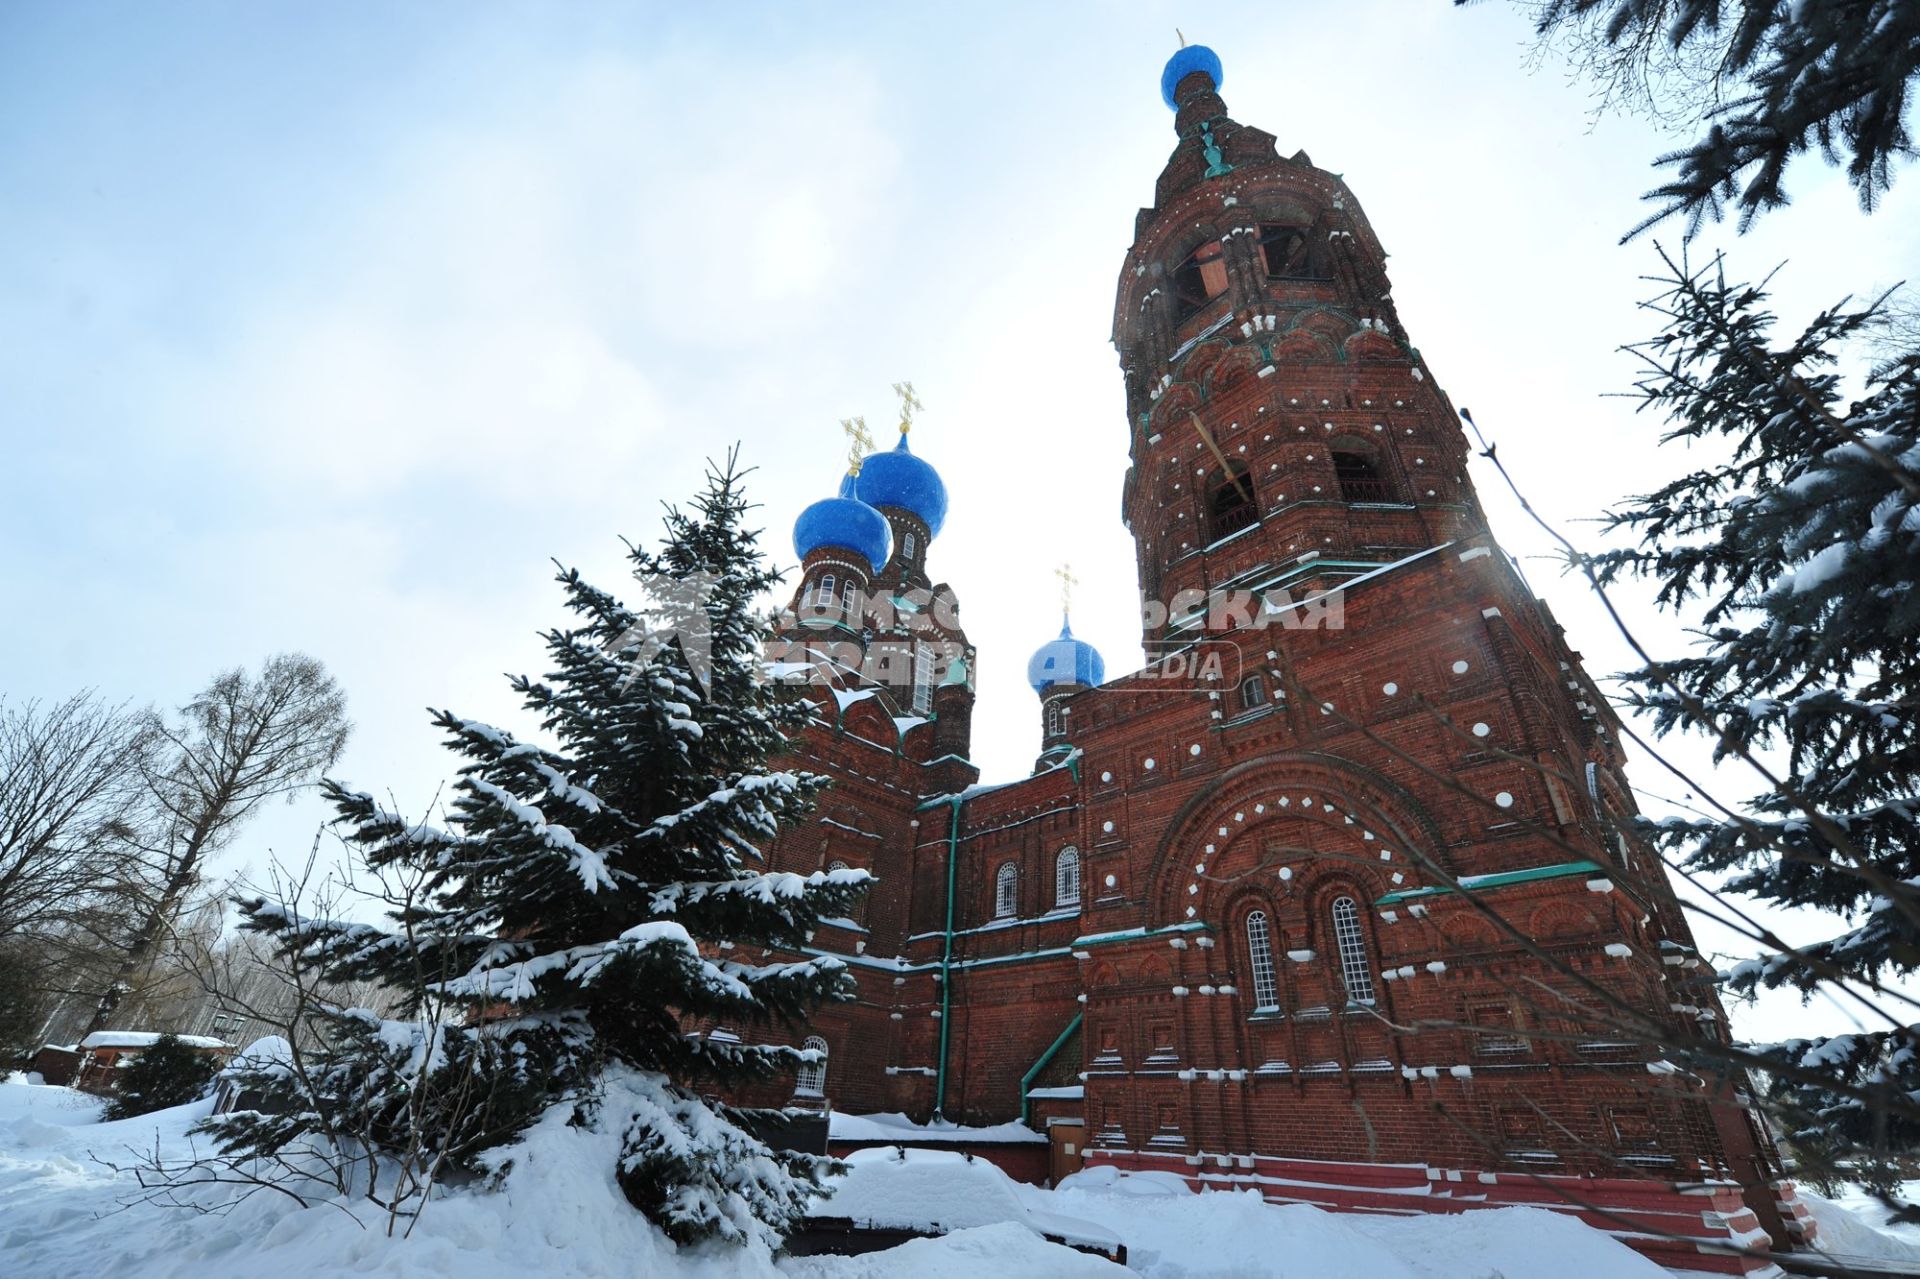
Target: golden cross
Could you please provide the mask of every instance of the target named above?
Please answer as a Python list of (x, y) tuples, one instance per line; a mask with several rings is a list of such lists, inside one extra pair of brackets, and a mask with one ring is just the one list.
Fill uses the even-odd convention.
[(841, 428), (849, 440), (849, 475), (858, 476), (865, 456), (874, 450), (874, 441), (862, 416), (841, 420)]
[(1054, 572), (1061, 582), (1061, 598), (1063, 614), (1070, 612), (1072, 588), (1078, 584), (1079, 579), (1073, 575), (1068, 564), (1063, 562)]
[(898, 428), (903, 435), (910, 431), (914, 414), (924, 409), (924, 404), (917, 398), (911, 381), (892, 384), (892, 390), (901, 400), (901, 415)]

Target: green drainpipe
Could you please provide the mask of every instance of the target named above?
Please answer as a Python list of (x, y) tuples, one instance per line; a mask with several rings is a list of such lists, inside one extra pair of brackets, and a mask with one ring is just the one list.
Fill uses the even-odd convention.
[(1024, 1124), (1028, 1122), (1030, 1112), (1029, 1091), (1032, 1081), (1050, 1062), (1069, 1038), (1082, 1025), (1083, 1013), (1077, 1011), (1064, 1030), (1025, 1073), (1020, 1080), (1020, 1122)]
[(948, 798), (950, 809), (947, 886), (945, 910), (944, 947), (941, 965), (941, 1022), (939, 1038), (938, 1063), (934, 1117), (936, 1121), (944, 1119), (944, 1103), (946, 1092), (951, 1003), (951, 966), (954, 943), (954, 923), (958, 833), (962, 800), (958, 794)]

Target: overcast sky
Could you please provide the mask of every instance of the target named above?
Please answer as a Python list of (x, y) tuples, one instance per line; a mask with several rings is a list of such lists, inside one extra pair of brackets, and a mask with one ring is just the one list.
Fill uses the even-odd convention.
[[(891, 422), (890, 382), (911, 378), (926, 405), (913, 445), (944, 473), (953, 505), (928, 569), (954, 585), (980, 656), (974, 755), (990, 781), (1023, 775), (1039, 746), (1037, 703), (1022, 679), (1026, 656), (1058, 626), (1057, 564), (1079, 575), (1074, 623), (1119, 674), (1139, 661), (1132, 545), (1117, 517), (1128, 435), (1110, 327), (1115, 283), (1134, 219), (1176, 138), (1156, 81), (1179, 28), (1222, 55), (1230, 112), (1348, 179), (1386, 247), (1403, 321), (1443, 387), (1487, 427), (1537, 506), (1569, 528), (1685, 465), (1625, 399), (1634, 364), (1615, 348), (1645, 336), (1650, 241), (1619, 247), (1667, 140), (1632, 118), (1591, 119), (1589, 94), (1552, 60), (1530, 67), (1527, 24), (1501, 0), (1459, 10), (1443, 0), (1185, 5), (907, 5), (61, 4), (0, 5), (0, 694), (18, 699), (94, 687), (111, 699), (178, 704), (218, 669), (295, 648), (322, 658), (347, 689), (358, 730), (338, 775), (420, 811), (449, 769), (424, 707), (516, 722), (502, 673), (541, 670), (537, 630), (560, 622), (550, 556), (618, 586), (621, 536), (654, 537), (660, 505), (696, 488), (705, 458), (742, 443), (775, 557), (790, 563), (792, 517), (837, 483), (843, 416)], [(1816, 158), (1792, 173), (1796, 203), (1747, 236), (1705, 235), (1752, 275), (1786, 261), (1777, 301), (1787, 317), (1904, 278), (1920, 256), (1920, 174), (1909, 173), (1871, 219)], [(1549, 564), (1529, 558), (1527, 571), (1600, 675), (1629, 664), (1598, 608)], [(303, 851), (323, 813), (310, 799), (256, 821), (221, 869)], [(1546, 546), (1480, 463), (1474, 465), (1497, 535), (1522, 558)], [(1778, 1000), (1752, 1027), (1765, 1034), (1835, 1021)], [(1644, 762), (1634, 777), (1657, 796), (1682, 789)], [(1635, 621), (1663, 643), (1679, 633), (1638, 606)]]

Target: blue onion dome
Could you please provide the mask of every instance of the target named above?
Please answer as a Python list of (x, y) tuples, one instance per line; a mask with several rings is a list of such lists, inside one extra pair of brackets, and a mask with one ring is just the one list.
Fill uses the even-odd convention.
[(838, 496), (815, 502), (804, 509), (794, 525), (794, 549), (801, 561), (814, 551), (827, 546), (861, 554), (876, 573), (890, 560), (892, 549), (892, 532), (890, 524), (880, 512), (857, 496), (855, 476), (849, 475), (842, 480)]
[(1059, 637), (1045, 644), (1034, 653), (1028, 664), (1028, 679), (1037, 694), (1055, 685), (1076, 684), (1091, 687), (1100, 685), (1104, 679), (1104, 660), (1092, 645), (1073, 636), (1065, 618)]
[(895, 450), (874, 453), (863, 460), (857, 482), (858, 497), (872, 507), (896, 507), (915, 515), (925, 523), (931, 536), (938, 536), (949, 505), (945, 485), (933, 467), (910, 451), (906, 432), (902, 431)]
[(1161, 85), (1163, 100), (1170, 109), (1177, 109), (1174, 90), (1180, 81), (1196, 71), (1206, 72), (1217, 91), (1223, 82), (1223, 66), (1217, 54), (1205, 45), (1184, 46), (1171, 57), (1162, 72)]

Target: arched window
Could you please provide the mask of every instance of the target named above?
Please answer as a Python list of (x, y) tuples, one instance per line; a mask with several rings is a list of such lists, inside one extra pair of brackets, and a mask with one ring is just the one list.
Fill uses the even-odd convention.
[(835, 859), (829, 862), (827, 868), (829, 873), (836, 871), (843, 871), (849, 869), (848, 864), (842, 860)]
[(1247, 915), (1246, 926), (1249, 966), (1257, 1011), (1277, 1010), (1279, 1006), (1276, 975), (1269, 919), (1265, 911), (1256, 909)]
[(996, 874), (995, 887), (995, 918), (1012, 918), (1017, 912), (1018, 871), (1014, 863), (1008, 862), (1000, 866)]
[(1331, 453), (1335, 475), (1343, 501), (1361, 503), (1381, 503), (1393, 501), (1393, 497), (1388, 481), (1370, 452), (1355, 450), (1336, 450)]
[(827, 1069), (828, 1043), (821, 1036), (810, 1036), (802, 1043), (804, 1049), (818, 1053), (820, 1057), (816, 1061), (800, 1064), (796, 1074), (796, 1093), (811, 1096), (823, 1095)]
[(1061, 907), (1077, 905), (1080, 901), (1081, 889), (1080, 859), (1076, 848), (1070, 846), (1060, 852), (1056, 860), (1056, 906)]
[(815, 604), (822, 608), (831, 608), (835, 602), (837, 577), (832, 574), (826, 574), (819, 580), (814, 599)]
[(1246, 466), (1232, 462), (1224, 475), (1217, 477), (1209, 492), (1207, 507), (1209, 537), (1216, 541), (1246, 528), (1258, 522), (1258, 510), (1254, 487)]
[(1334, 936), (1340, 959), (1342, 976), (1350, 1002), (1365, 1004), (1374, 1003), (1374, 988), (1357, 906), (1353, 898), (1342, 896), (1332, 903), (1331, 912)]
[(1172, 277), (1177, 322), (1183, 321), (1202, 310), (1214, 299), (1226, 291), (1228, 280), (1223, 248), (1219, 241), (1211, 239), (1198, 247), (1174, 272)]
[(916, 645), (913, 658), (914, 678), (911, 708), (914, 715), (925, 716), (931, 708), (934, 658), (932, 650), (927, 645)]
[(908, 532), (903, 535), (903, 557), (907, 563), (912, 564), (917, 548), (917, 539), (915, 533)]
[(1259, 227), (1259, 247), (1269, 278), (1307, 278), (1316, 274), (1310, 258), (1309, 228), (1303, 225), (1282, 223), (1265, 223)]
[(1062, 723), (1061, 708), (1058, 700), (1048, 702), (1045, 708), (1045, 732), (1048, 737), (1058, 736), (1062, 731)]
[(848, 616), (848, 621), (855, 620), (858, 597), (858, 588), (856, 582), (849, 580), (845, 585), (843, 593), (842, 608)]
[(1264, 681), (1260, 675), (1255, 674), (1242, 681), (1239, 687), (1239, 695), (1243, 711), (1252, 711), (1266, 704), (1268, 699)]

